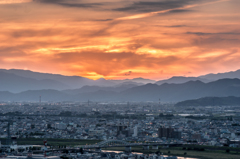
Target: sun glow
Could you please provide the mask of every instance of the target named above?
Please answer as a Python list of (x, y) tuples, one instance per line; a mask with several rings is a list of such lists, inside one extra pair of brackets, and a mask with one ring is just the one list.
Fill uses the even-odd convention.
[(100, 75), (95, 72), (90, 72), (86, 73), (87, 74), (83, 77), (89, 78), (95, 80), (102, 78), (106, 78), (102, 75)]

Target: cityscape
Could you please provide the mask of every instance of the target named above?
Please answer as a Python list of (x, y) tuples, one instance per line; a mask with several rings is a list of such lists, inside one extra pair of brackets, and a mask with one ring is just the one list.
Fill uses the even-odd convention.
[(240, 159), (240, 20), (240, 0), (0, 0), (0, 158), (7, 159)]
[[(179, 108), (170, 103), (155, 103), (151, 102), (141, 103), (96, 103), (87, 101), (83, 103), (63, 103), (59, 102), (55, 103), (43, 102), (1, 102), (1, 113), (0, 111), (2, 151), (10, 151), (4, 146), (9, 143), (9, 149), (21, 151), (21, 149), (33, 148), (35, 144), (48, 140), (48, 149), (54, 148), (55, 149), (65, 148), (78, 150), (83, 147), (87, 151), (90, 145), (93, 145), (92, 150), (98, 151), (98, 146), (94, 146), (103, 141), (123, 141), (127, 143), (132, 143), (132, 146), (122, 145), (125, 151), (130, 151), (139, 146), (143, 149), (150, 150), (155, 147), (155, 151), (164, 149), (168, 150), (168, 146), (175, 145), (185, 148), (185, 153), (188, 153), (189, 145), (196, 145), (218, 147), (225, 147), (233, 148), (232, 152), (240, 153), (239, 149), (240, 141), (240, 127), (239, 123), (240, 117), (240, 111), (238, 106), (217, 106), (199, 107), (187, 106)], [(79, 153), (71, 153), (69, 157), (85, 158), (90, 157), (101, 158), (101, 154), (96, 155), (96, 152), (79, 155)], [(57, 142), (53, 139), (66, 140), (66, 142)], [(103, 146), (102, 151), (106, 150), (110, 149)], [(40, 144), (38, 147), (44, 148), (44, 144)], [(55, 155), (57, 154), (50, 151), (49, 154)], [(86, 140), (86, 144), (81, 145)], [(26, 144), (24, 146), (17, 144)], [(10, 137), (10, 141), (6, 140)], [(89, 140), (91, 144), (87, 144)]]

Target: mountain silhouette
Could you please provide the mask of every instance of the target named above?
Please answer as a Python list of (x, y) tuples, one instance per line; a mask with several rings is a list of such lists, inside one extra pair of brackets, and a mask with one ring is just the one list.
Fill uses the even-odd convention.
[(137, 101), (135, 102), (149, 101), (158, 102), (160, 98), (161, 102), (176, 102), (193, 99), (197, 99), (210, 96), (215, 97), (224, 97), (233, 96), (240, 97), (240, 79), (223, 79), (207, 83), (204, 83), (200, 81), (190, 81), (185, 83), (179, 84), (170, 84), (166, 83), (161, 85), (153, 84), (149, 84), (128, 88), (122, 91), (116, 90), (110, 87), (106, 88), (97, 87), (93, 87), (87, 86), (79, 90), (66, 90), (62, 91), (52, 90), (43, 90), (27, 91), (19, 93), (1, 92), (0, 95), (0, 101), (5, 101), (6, 99), (9, 101), (38, 101), (39, 94), (40, 95), (44, 96), (43, 101), (85, 101), (89, 100), (98, 102), (109, 101)]

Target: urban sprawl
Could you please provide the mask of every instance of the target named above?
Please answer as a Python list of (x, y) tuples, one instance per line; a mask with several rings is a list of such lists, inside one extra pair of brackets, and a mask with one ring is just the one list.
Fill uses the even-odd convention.
[[(0, 128), (1, 148), (2, 154), (18, 152), (21, 147), (17, 140), (32, 139), (40, 139), (43, 141), (49, 139), (62, 139), (89, 140), (101, 142), (104, 141), (125, 141), (129, 143), (144, 144), (144, 143), (173, 144), (189, 145), (187, 144), (224, 147), (222, 146), (234, 147), (236, 148), (240, 146), (240, 112), (238, 108), (233, 106), (218, 106), (196, 107), (177, 107), (170, 103), (154, 103), (150, 102), (138, 103), (99, 103), (89, 101), (85, 103), (76, 103), (64, 102), (60, 103), (48, 102), (37, 103), (31, 102), (4, 102), (0, 103), (1, 107), (0, 112)], [(102, 153), (96, 155), (92, 152), (79, 153), (71, 156), (74, 158), (99, 158), (104, 158)], [(126, 157), (141, 158), (147, 158), (142, 154), (128, 154), (123, 153), (122, 155), (106, 155), (105, 158), (122, 158)], [(88, 144), (80, 145), (73, 145), (69, 144), (65, 145), (58, 144), (53, 148), (74, 148), (79, 149)], [(158, 158), (165, 158), (160, 154), (151, 156), (148, 153), (147, 157)], [(23, 146), (26, 151), (33, 150), (33, 144), (29, 144), (29, 147)], [(49, 149), (54, 147), (46, 146)], [(52, 143), (48, 142), (49, 146)], [(56, 156), (61, 156), (61, 153)], [(11, 136), (11, 143), (9, 141)]]

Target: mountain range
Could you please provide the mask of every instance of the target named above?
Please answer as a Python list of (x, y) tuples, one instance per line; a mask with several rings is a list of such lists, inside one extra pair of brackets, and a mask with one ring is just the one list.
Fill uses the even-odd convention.
[[(43, 101), (85, 101), (89, 100), (94, 101), (153, 101), (157, 102), (159, 99), (163, 102), (175, 102), (206, 97), (220, 97), (235, 96), (240, 97), (240, 79), (239, 75), (240, 71), (230, 72), (223, 74), (213, 74), (197, 77), (173, 77), (166, 80), (156, 81), (142, 78), (119, 80), (107, 80), (105, 79), (93, 80), (78, 76), (66, 76), (54, 74), (41, 73), (24, 70), (15, 70), (17, 69), (8, 70), (0, 69), (0, 101), (38, 101), (41, 94)], [(224, 76), (224, 80), (220, 78)]]
[[(96, 80), (92, 80), (84, 77), (78, 76), (66, 76), (58, 74), (41, 73), (28, 70), (11, 69), (9, 70), (4, 69), (0, 69), (0, 91), (9, 91), (14, 93), (18, 93), (24, 91), (30, 90), (49, 89), (60, 90), (79, 89), (85, 86), (111, 87), (111, 89), (122, 86), (126, 88), (126, 85), (129, 85), (130, 87), (144, 85), (150, 83), (154, 84), (161, 85), (165, 83), (174, 84), (179, 84), (184, 83), (190, 81), (201, 81), (205, 83), (225, 78), (240, 78), (240, 70), (230, 72), (215, 74), (210, 74), (202, 76), (197, 77), (193, 77), (175, 76), (171, 78), (164, 80), (156, 81), (148, 79), (140, 78), (131, 79), (115, 80), (107, 80), (103, 78)], [(125, 90), (120, 88), (116, 88), (120, 90)]]
[(178, 76), (174, 76), (174, 77), (164, 80), (157, 81), (156, 84), (160, 85), (165, 83), (169, 83), (169, 84), (173, 83), (177, 84), (184, 83), (190, 81), (201, 81), (205, 83), (212, 81), (213, 80), (206, 79), (208, 78), (193, 77), (188, 77)]
[(238, 71), (233, 71), (224, 73), (210, 74), (205, 75), (201, 76), (198, 76), (201, 78), (210, 80), (214, 81), (215, 80), (226, 78), (239, 78), (240, 80), (240, 70), (236, 70)]
[(25, 91), (20, 93), (0, 92), (0, 101), (38, 101), (41, 94), (42, 101), (79, 101), (83, 102), (88, 100), (93, 101), (99, 102), (114, 101), (124, 101), (139, 102), (152, 101), (157, 102), (159, 99), (163, 102), (177, 102), (185, 100), (196, 99), (209, 96), (214, 97), (220, 97), (235, 96), (240, 97), (240, 79), (222, 79), (213, 82), (205, 83), (198, 81), (191, 81), (181, 84), (168, 84), (166, 83), (161, 85), (153, 84), (148, 84), (134, 87), (123, 90), (116, 91), (111, 89), (102, 89), (99, 87), (85, 87), (79, 90), (66, 90), (62, 91), (52, 90), (39, 90)]
[(117, 81), (111, 80), (107, 80), (103, 78), (101, 78), (97, 80), (92, 80), (84, 77), (78, 76), (65, 76), (57, 74), (40, 73), (27, 70), (23, 70), (11, 69), (10, 70), (0, 69), (0, 91), (8, 91), (16, 93), (29, 90), (50, 89), (60, 90), (71, 89), (78, 89), (84, 86), (93, 86), (108, 87), (112, 86), (117, 87), (122, 85), (131, 84), (136, 86), (145, 84), (144, 81), (147, 83), (146, 81), (152, 81), (147, 79), (143, 79), (121, 80)]

